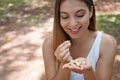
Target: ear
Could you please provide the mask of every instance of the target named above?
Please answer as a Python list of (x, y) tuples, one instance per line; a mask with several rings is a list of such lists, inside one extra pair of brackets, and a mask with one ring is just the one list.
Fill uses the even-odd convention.
[(90, 19), (93, 15), (93, 6), (91, 6), (91, 10), (89, 16)]

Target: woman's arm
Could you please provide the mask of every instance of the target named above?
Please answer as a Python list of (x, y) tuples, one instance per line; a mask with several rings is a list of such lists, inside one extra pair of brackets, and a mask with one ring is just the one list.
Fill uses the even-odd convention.
[(87, 80), (97, 80), (96, 77), (95, 73), (92, 67), (90, 69), (84, 73), (84, 79)]
[(63, 71), (62, 66), (64, 63), (61, 63), (58, 71), (56, 70), (56, 66), (54, 57), (55, 57), (53, 53), (52, 44), (52, 39), (50, 38), (48, 38), (44, 41), (43, 46), (43, 55), (45, 68), (46, 78), (48, 80), (69, 80), (70, 71), (68, 70), (64, 70)]
[(91, 70), (90, 70), (85, 73), (84, 72), (84, 76), (85, 80), (111, 80), (113, 67), (114, 61), (115, 56), (117, 48), (117, 43), (115, 39), (111, 36), (106, 34), (103, 34), (103, 37), (101, 42), (100, 51), (100, 57), (97, 63), (96, 70), (95, 74), (94, 72), (91, 67)]
[(99, 80), (111, 80), (113, 67), (114, 60), (116, 52), (117, 46), (117, 42), (116, 41), (112, 36), (104, 34), (103, 37), (100, 49), (100, 57), (97, 64), (96, 71), (96, 79)]
[[(64, 65), (63, 68), (64, 69), (72, 70), (72, 71), (82, 74), (84, 74), (84, 79), (87, 80), (111, 80), (112, 72), (113, 65), (116, 52), (117, 46), (116, 40), (112, 37), (108, 35), (105, 35), (104, 33), (104, 35), (101, 42), (100, 51), (100, 56), (96, 66), (96, 72), (94, 72), (94, 69), (93, 71), (92, 66), (90, 62), (85, 58), (79, 58), (75, 60), (71, 61), (71, 62)], [(79, 62), (80, 63), (76, 63), (76, 60)]]

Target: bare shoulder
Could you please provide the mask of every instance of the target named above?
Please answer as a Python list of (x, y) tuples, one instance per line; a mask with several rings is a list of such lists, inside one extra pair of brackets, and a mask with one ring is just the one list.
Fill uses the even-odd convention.
[(113, 47), (117, 45), (117, 42), (113, 36), (108, 34), (103, 33), (102, 40), (103, 47), (104, 45), (105, 47), (110, 45), (110, 47)]
[(47, 36), (43, 43), (42, 50), (43, 48), (43, 54), (47, 54), (48, 51), (52, 52), (52, 36), (48, 36), (48, 38)]
[(54, 55), (53, 54), (52, 41), (52, 36), (47, 36), (49, 37), (46, 37), (43, 43), (42, 47), (43, 57), (44, 61), (51, 60), (52, 59)]
[(50, 47), (52, 47), (52, 36), (47, 36), (49, 37), (46, 37), (43, 43), (43, 48)]
[(54, 62), (54, 57), (52, 43), (52, 36), (50, 36), (46, 38), (43, 43), (42, 49), (44, 62), (45, 63), (45, 67), (47, 67), (53, 64)]
[[(108, 34), (103, 33), (101, 45), (101, 49), (102, 53), (108, 52), (110, 54), (112, 54), (116, 53), (117, 46), (117, 42), (113, 36)], [(106, 54), (106, 56), (107, 55), (109, 54)]]

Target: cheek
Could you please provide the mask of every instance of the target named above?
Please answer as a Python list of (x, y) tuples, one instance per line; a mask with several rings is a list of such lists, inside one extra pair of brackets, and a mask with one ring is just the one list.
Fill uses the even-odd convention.
[(60, 23), (63, 30), (67, 33), (67, 29), (68, 31), (67, 27), (69, 23), (67, 21), (61, 20)]
[(89, 18), (87, 17), (83, 19), (82, 22), (82, 23), (84, 27), (88, 27), (90, 23), (89, 22)]
[(68, 22), (64, 20), (60, 20), (60, 25), (61, 23), (62, 28), (66, 28), (64, 27), (67, 26)]
[(89, 25), (89, 19), (85, 21), (84, 20), (84, 24), (87, 28)]

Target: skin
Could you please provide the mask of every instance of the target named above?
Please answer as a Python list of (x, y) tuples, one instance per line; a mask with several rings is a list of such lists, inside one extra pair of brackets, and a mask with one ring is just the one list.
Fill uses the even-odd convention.
[[(92, 15), (92, 11), (90, 11), (84, 2), (76, 0), (70, 0), (72, 1), (67, 0), (63, 2), (60, 8), (60, 22), (63, 29), (71, 38), (71, 40), (70, 41), (66, 41), (59, 45), (56, 50), (54, 54), (53, 52), (52, 45), (52, 36), (49, 37), (44, 41), (43, 46), (43, 57), (44, 59), (46, 76), (47, 80), (69, 80), (70, 75), (70, 71), (72, 71), (82, 74), (80, 73), (84, 74), (84, 79), (87, 80), (110, 80), (112, 75), (112, 71), (114, 59), (116, 51), (116, 48), (117, 44), (115, 39), (111, 36), (107, 34), (103, 34), (101, 43), (100, 48), (100, 56), (98, 62), (97, 61), (96, 71), (94, 72), (91, 65), (90, 61), (86, 58), (89, 52), (96, 37), (96, 31), (94, 32), (88, 30), (89, 23), (89, 19), (90, 19)], [(85, 61), (85, 64), (81, 66), (83, 67), (71, 66), (71, 64), (70, 66), (71, 60), (75, 60), (77, 59)], [(55, 56), (59, 62), (60, 60), (60, 66), (58, 70), (56, 70), (56, 66), (54, 58)]]

